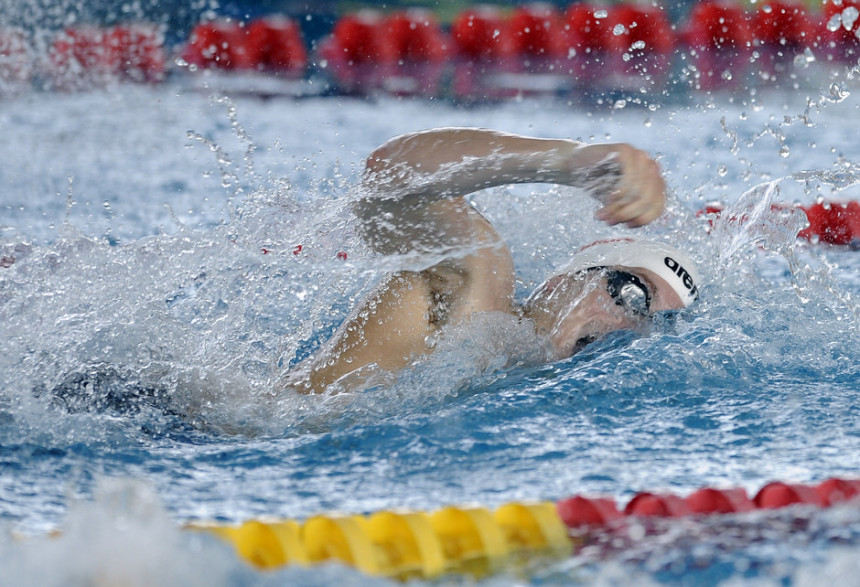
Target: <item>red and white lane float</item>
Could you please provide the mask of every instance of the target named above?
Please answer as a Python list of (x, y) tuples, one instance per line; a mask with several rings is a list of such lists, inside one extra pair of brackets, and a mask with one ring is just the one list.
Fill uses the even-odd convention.
[(818, 29), (820, 33), (819, 47), (825, 51), (829, 59), (854, 65), (860, 57), (860, 0), (826, 0), (822, 9), (822, 22)]
[(32, 49), (24, 32), (17, 28), (0, 28), (0, 95), (6, 94), (17, 93), (29, 86), (35, 71)]
[[(860, 202), (853, 201), (843, 202), (820, 202), (809, 205), (797, 205), (793, 206), (803, 210), (808, 218), (809, 226), (799, 232), (798, 237), (816, 243), (850, 247), (854, 249), (860, 249)], [(698, 213), (710, 217), (712, 222), (723, 213), (723, 207), (718, 204), (711, 204)], [(774, 210), (786, 209), (791, 206), (778, 204), (773, 206)]]
[(215, 21), (198, 24), (193, 30), (188, 43), (182, 54), (183, 60), (195, 69), (235, 71), (259, 71), (291, 77), (302, 77), (307, 66), (307, 56), (300, 30), (293, 20), (283, 17), (272, 17), (253, 21), (246, 25), (232, 21)]
[(558, 514), (566, 526), (573, 530), (595, 529), (612, 525), (630, 516), (641, 517), (678, 518), (692, 516), (713, 515), (749, 512), (755, 510), (771, 510), (797, 505), (824, 508), (851, 502), (856, 503), (860, 495), (860, 480), (831, 478), (814, 485), (787, 483), (777, 481), (766, 484), (751, 498), (743, 488), (701, 488), (685, 497), (667, 493), (638, 492), (621, 509), (612, 498), (575, 496), (557, 502)]
[(860, 250), (860, 202), (850, 201), (848, 202), (837, 202), (819, 203), (803, 207), (809, 222), (810, 226), (799, 233), (799, 237), (815, 242), (852, 247)]
[(756, 62), (757, 73), (761, 81), (779, 81), (787, 72), (791, 72), (797, 59), (806, 60), (804, 54), (817, 44), (816, 26), (805, 7), (797, 2), (778, 0), (767, 0), (752, 13), (751, 22), (754, 49), (758, 55)]
[(320, 43), (319, 54), (319, 64), (339, 92), (347, 94), (371, 94), (379, 91), (388, 75), (394, 63), (393, 47), (383, 37), (384, 17), (379, 11), (367, 9), (345, 16), (337, 21), (331, 35)]
[(247, 27), (247, 43), (255, 62), (255, 69), (291, 78), (301, 78), (305, 73), (308, 66), (308, 58), (302, 34), (298, 25), (294, 20), (281, 16), (274, 16), (266, 18), (254, 20)]
[(543, 3), (532, 3), (518, 6), (509, 15), (487, 7), (465, 11), (459, 16), (452, 27), (452, 42), (459, 57), (454, 63), (455, 95), (458, 99), (479, 100), (492, 100), (517, 96), (555, 95), (570, 92), (571, 80), (564, 67), (567, 50), (563, 17), (554, 5)]
[(121, 81), (129, 81), (141, 83), (157, 83), (165, 80), (167, 55), (164, 45), (164, 37), (160, 29), (155, 25), (143, 23), (132, 23), (113, 27), (107, 31), (106, 42), (116, 57), (116, 67), (115, 72)]
[(199, 24), (192, 30), (188, 43), (182, 55), (183, 60), (194, 69), (248, 70), (256, 68), (255, 57), (248, 41), (247, 29), (239, 24), (231, 21), (214, 21)]
[(504, 81), (516, 75), (515, 67), (512, 58), (514, 50), (508, 30), (508, 21), (505, 14), (496, 6), (483, 5), (467, 9), (457, 15), (451, 25), (450, 31), (453, 57), (452, 92), (455, 98), (468, 101), (490, 101), (516, 96), (517, 90)]
[(384, 33), (392, 46), (392, 51), (395, 61), (391, 76), (384, 82), (384, 88), (389, 94), (398, 95), (431, 97), (441, 95), (443, 88), (442, 82), (450, 49), (450, 41), (442, 31), (435, 17), (430, 11), (421, 9), (411, 9), (394, 13), (385, 19)]
[(616, 62), (614, 67), (620, 79), (617, 85), (623, 89), (634, 89), (652, 92), (665, 86), (670, 72), (672, 52), (676, 45), (671, 25), (664, 11), (658, 7), (619, 4), (615, 6), (610, 13), (609, 24), (612, 28), (612, 44)]
[[(351, 566), (365, 574), (399, 579), (432, 578), (454, 573), (483, 576), (503, 570), (529, 556), (567, 558), (588, 545), (593, 552), (598, 544), (607, 544), (610, 551), (661, 532), (693, 540), (701, 536), (690, 532), (690, 526), (674, 523), (681, 518), (718, 521), (718, 532), (737, 524), (747, 524), (736, 516), (794, 506), (798, 516), (811, 515), (815, 509), (834, 506), (857, 507), (860, 496), (860, 480), (832, 478), (815, 485), (775, 482), (765, 485), (751, 498), (743, 488), (702, 488), (685, 497), (663, 492), (639, 492), (622, 509), (612, 498), (575, 496), (556, 502), (511, 502), (492, 509), (479, 506), (449, 506), (433, 511), (386, 510), (362, 514), (320, 514), (301, 520), (250, 520), (236, 526), (201, 522), (189, 524), (188, 530), (209, 533), (232, 545), (240, 557), (259, 569), (274, 569), (289, 565), (311, 566), (334, 561)], [(634, 522), (646, 532), (629, 532)], [(759, 514), (758, 523), (766, 523)]]
[(569, 48), (568, 53), (567, 71), (575, 81), (576, 87), (585, 89), (598, 87), (605, 78), (607, 67), (612, 51), (612, 33), (608, 23), (609, 9), (603, 6), (597, 6), (584, 2), (571, 5), (566, 12), (566, 29)]
[(672, 53), (676, 45), (675, 35), (670, 22), (662, 8), (642, 5), (620, 4), (609, 7), (579, 3), (570, 6), (566, 14), (568, 47), (567, 58), (568, 70), (575, 80), (575, 86), (581, 91), (627, 91), (637, 93), (657, 92), (666, 86), (671, 71)]
[(202, 89), (261, 95), (300, 95), (306, 91), (302, 80), (308, 69), (308, 58), (304, 40), (297, 24), (290, 18), (274, 16), (245, 23), (224, 20), (201, 23), (194, 27), (188, 41), (181, 54), (181, 61), (189, 71), (188, 82)]
[(493, 99), (501, 97), (601, 92), (620, 90), (640, 92), (660, 90), (664, 85), (670, 72), (672, 50), (675, 46), (670, 24), (662, 10), (657, 8), (622, 5), (611, 7), (581, 3), (571, 5), (563, 14), (552, 4), (534, 3), (519, 6), (508, 16), (492, 8), (469, 9), (455, 19), (451, 29), (452, 39), (458, 59), (454, 62), (455, 97)]
[(747, 13), (738, 5), (726, 4), (713, 0), (706, 0), (696, 4), (691, 10), (682, 38), (687, 48), (688, 62), (685, 66), (689, 69), (691, 85), (698, 90), (733, 89), (744, 86), (747, 82), (746, 76), (750, 66), (750, 56), (753, 37)]
[(133, 23), (107, 28), (91, 26), (70, 27), (57, 34), (49, 51), (47, 76), (52, 86), (58, 89), (77, 90), (103, 86), (120, 81), (156, 83), (164, 80), (166, 69), (166, 56), (162, 31), (155, 24)]
[[(524, 85), (521, 89), (522, 94), (551, 92), (568, 89), (561, 65), (567, 53), (567, 44), (564, 33), (564, 23), (561, 15), (555, 5), (540, 3), (517, 6), (509, 18), (507, 31), (516, 61), (516, 71), (533, 76), (532, 83)], [(555, 87), (552, 83), (554, 79), (561, 80), (560, 87)], [(544, 79), (544, 84), (539, 83), (541, 75)]]
[[(412, 9), (386, 13), (368, 9), (344, 15), (319, 45), (311, 68), (307, 45), (295, 20), (280, 15), (246, 22), (219, 20), (198, 24), (178, 55), (188, 66), (180, 80), (204, 81), (210, 91), (216, 78), (230, 91), (253, 93), (319, 93), (326, 88), (311, 88), (312, 72), (327, 77), (333, 92), (358, 95), (377, 93), (430, 97), (447, 96), (470, 101), (493, 100), (530, 95), (562, 95), (566, 97), (617, 92), (633, 95), (659, 95), (667, 86), (672, 69), (677, 66), (692, 89), (708, 91), (808, 78), (812, 71), (797, 72), (811, 63), (855, 64), (860, 54), (860, 0), (824, 0), (820, 10), (809, 9), (798, 0), (765, 0), (749, 8), (728, 0), (703, 0), (693, 5), (683, 22), (672, 24), (660, 7), (628, 1), (617, 3), (589, 1), (570, 3), (564, 11), (554, 3), (523, 3), (509, 10), (479, 4), (457, 13), (449, 28), (443, 28), (428, 10)], [(0, 81), (5, 91), (44, 78), (55, 88), (84, 89), (119, 81), (157, 82), (164, 79), (168, 66), (162, 28), (150, 23), (108, 27), (75, 25), (57, 34), (45, 61), (34, 54), (27, 36), (18, 29), (0, 28)]]
[(442, 78), (446, 67), (450, 44), (432, 13), (421, 9), (409, 9), (386, 16), (376, 10), (364, 10), (344, 17), (337, 22), (331, 35), (320, 44), (321, 66), (339, 92), (350, 94), (371, 94), (381, 91), (394, 95), (432, 97), (442, 94)]

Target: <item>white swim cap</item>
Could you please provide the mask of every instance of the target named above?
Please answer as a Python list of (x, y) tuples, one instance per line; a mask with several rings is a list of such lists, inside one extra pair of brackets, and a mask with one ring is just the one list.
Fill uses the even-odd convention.
[(699, 275), (695, 265), (689, 257), (679, 250), (669, 245), (659, 242), (622, 238), (610, 240), (597, 241), (580, 249), (568, 263), (559, 269), (558, 273), (576, 273), (590, 268), (618, 266), (650, 270), (667, 282), (678, 295), (686, 308), (698, 297)]

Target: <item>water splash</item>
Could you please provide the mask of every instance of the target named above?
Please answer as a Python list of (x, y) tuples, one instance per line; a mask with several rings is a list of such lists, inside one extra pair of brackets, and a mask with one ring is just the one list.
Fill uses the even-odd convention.
[[(209, 229), (191, 229), (178, 222), (178, 232), (149, 237), (118, 246), (106, 239), (81, 234), (69, 219), (76, 204), (70, 182), (65, 219), (53, 243), (42, 245), (15, 244), (3, 247), (4, 269), (0, 277), (0, 322), (3, 374), (0, 379), (8, 412), (23, 420), (45, 418), (43, 410), (62, 406), (68, 411), (137, 415), (144, 404), (160, 404), (167, 414), (178, 413), (201, 425), (228, 430), (251, 430), (247, 422), (266, 422), (253, 398), (267, 394), (283, 370), (336, 323), (378, 270), (362, 264), (363, 251), (354, 235), (346, 200), (319, 196), (313, 210), (298, 203), (287, 180), (272, 176), (261, 178), (253, 167), (254, 142), (239, 123), (234, 105), (224, 101), (233, 133), (244, 146), (244, 166), (235, 165), (229, 152), (210, 139), (191, 133), (212, 151), (228, 195), (225, 221)], [(357, 268), (360, 277), (344, 280), (343, 273)], [(280, 431), (292, 421), (286, 418), (272, 425)]]
[(96, 584), (138, 586), (157, 585), (273, 585), (282, 584), (323, 585), (339, 582), (358, 585), (375, 585), (379, 582), (345, 567), (283, 568), (261, 573), (239, 558), (232, 545), (204, 531), (183, 528), (172, 519), (152, 487), (139, 481), (101, 479), (92, 500), (84, 501), (73, 500), (60, 533), (56, 535), (41, 535), (12, 539), (4, 533), (0, 538), (0, 570), (8, 584), (53, 587)]

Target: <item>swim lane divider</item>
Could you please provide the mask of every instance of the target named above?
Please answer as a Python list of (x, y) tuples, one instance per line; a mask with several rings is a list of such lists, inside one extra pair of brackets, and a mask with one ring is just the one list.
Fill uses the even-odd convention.
[(608, 533), (632, 518), (673, 518), (732, 514), (802, 505), (822, 508), (860, 498), (860, 481), (832, 478), (815, 485), (774, 482), (764, 485), (752, 499), (743, 488), (722, 489), (702, 488), (685, 497), (664, 493), (639, 492), (621, 509), (613, 498), (573, 496), (557, 502), (511, 502), (492, 510), (482, 507), (446, 507), (436, 511), (381, 511), (366, 515), (334, 514), (318, 515), (301, 522), (294, 520), (250, 520), (236, 526), (194, 521), (187, 529), (210, 533), (233, 545), (240, 557), (259, 569), (274, 569), (290, 565), (309, 566), (326, 562), (338, 562), (368, 574), (399, 579), (430, 578), (449, 573), (466, 573), (481, 576), (500, 570), (516, 556), (544, 556), (561, 558), (575, 553), (589, 535)]

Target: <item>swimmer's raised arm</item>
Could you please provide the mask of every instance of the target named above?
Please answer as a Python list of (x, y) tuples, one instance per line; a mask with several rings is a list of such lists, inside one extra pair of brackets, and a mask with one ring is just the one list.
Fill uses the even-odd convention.
[[(611, 182), (603, 181), (604, 192), (591, 194), (604, 204), (597, 215), (606, 222), (638, 226), (654, 220), (663, 210), (665, 186), (656, 163), (647, 154), (626, 144), (585, 145), (569, 140), (532, 138), (479, 129), (451, 128), (419, 132), (394, 138), (375, 150), (367, 159), (362, 198), (354, 203), (360, 229), (371, 247), (383, 254), (431, 253), (419, 256), (421, 264), (390, 273), (344, 322), (329, 342), (285, 377), (284, 385), (303, 392), (321, 392), (335, 385), (346, 389), (370, 380), (380, 371), (395, 372), (434, 350), (438, 335), (449, 325), (467, 325), (477, 313), (499, 313), (543, 322), (543, 318), (516, 305), (514, 264), (508, 247), (489, 221), (467, 203), (463, 196), (482, 189), (512, 183), (542, 182), (593, 188), (596, 180), (612, 175)], [(590, 306), (571, 322), (564, 317), (564, 344), (550, 344), (566, 349), (626, 323), (618, 320), (600, 322), (599, 313), (619, 303)], [(606, 287), (589, 293), (606, 298), (615, 295)]]
[(649, 223), (663, 212), (665, 201), (665, 185), (656, 162), (644, 152), (626, 144), (583, 144), (571, 140), (534, 138), (475, 128), (441, 128), (404, 135), (391, 139), (372, 153), (367, 160), (363, 184), (381, 211), (392, 207), (393, 202), (405, 200), (426, 205), (434, 200), (461, 196), (483, 189), (506, 184), (538, 182), (587, 187), (599, 176), (614, 172), (620, 176), (600, 193), (591, 194), (603, 204), (597, 217), (610, 224), (625, 223), (633, 227)]

